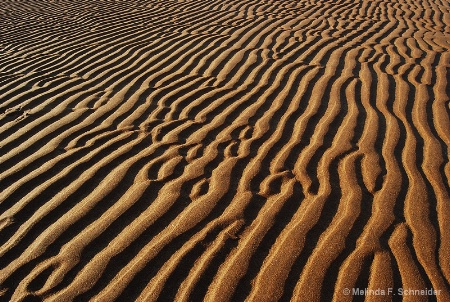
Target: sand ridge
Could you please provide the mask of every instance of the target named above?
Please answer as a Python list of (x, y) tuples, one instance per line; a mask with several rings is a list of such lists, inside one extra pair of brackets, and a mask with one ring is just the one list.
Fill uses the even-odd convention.
[[(450, 76), (450, 3), (441, 0), (357, 1), (344, 0), (224, 1), (183, 0), (177, 1), (76, 1), (0, 0), (0, 301), (244, 301), (353, 301), (344, 289), (438, 289), (439, 295), (403, 296), (404, 301), (450, 301)], [(396, 301), (394, 296), (366, 296), (367, 301)]]

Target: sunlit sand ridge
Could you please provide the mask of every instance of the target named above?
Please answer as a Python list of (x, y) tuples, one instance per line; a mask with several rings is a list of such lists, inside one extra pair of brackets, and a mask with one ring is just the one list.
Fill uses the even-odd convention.
[[(403, 296), (404, 301), (450, 301), (450, 72), (450, 3), (444, 0), (306, 1), (281, 0), (89, 1), (0, 0), (0, 301), (279, 301), (353, 301), (355, 288), (370, 292), (433, 289), (438, 293)], [(391, 301), (392, 295), (366, 295), (367, 301)]]

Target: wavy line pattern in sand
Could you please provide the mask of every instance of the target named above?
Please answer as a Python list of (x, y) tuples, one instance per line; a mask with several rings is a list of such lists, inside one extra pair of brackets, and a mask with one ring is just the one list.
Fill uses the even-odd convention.
[[(440, 291), (436, 301), (450, 301), (450, 119), (450, 4), (441, 0), (313, 1), (34, 1), (1, 0), (0, 9), (0, 299), (7, 301), (135, 301), (256, 301), (351, 301), (353, 297), (343, 295), (343, 288), (379, 289), (396, 288), (414, 289), (433, 288)], [(404, 301), (427, 301), (427, 296), (404, 297)], [(368, 301), (389, 301), (392, 297), (367, 297)]]

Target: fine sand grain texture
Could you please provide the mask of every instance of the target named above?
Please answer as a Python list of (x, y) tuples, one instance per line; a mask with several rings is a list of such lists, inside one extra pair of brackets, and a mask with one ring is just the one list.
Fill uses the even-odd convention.
[(444, 0), (93, 0), (0, 0), (0, 301), (364, 301), (450, 301), (450, 1)]

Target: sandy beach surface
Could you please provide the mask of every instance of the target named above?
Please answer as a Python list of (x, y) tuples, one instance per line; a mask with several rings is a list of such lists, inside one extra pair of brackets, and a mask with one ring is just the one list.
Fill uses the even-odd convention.
[(0, 0), (0, 301), (371, 301), (450, 301), (450, 2), (446, 0), (257, 0), (77, 0)]

